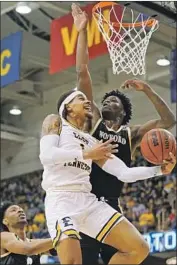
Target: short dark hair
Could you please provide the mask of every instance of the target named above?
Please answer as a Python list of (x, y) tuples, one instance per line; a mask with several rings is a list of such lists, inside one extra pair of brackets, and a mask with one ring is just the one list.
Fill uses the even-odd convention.
[[(68, 92), (67, 92), (62, 95), (61, 96), (58, 101), (57, 104), (57, 111), (59, 114), (59, 111), (60, 107), (63, 102), (68, 96), (74, 92), (76, 91), (72, 90)], [(66, 115), (67, 113), (66, 112), (66, 108), (65, 110), (64, 108), (63, 115), (66, 119)]]
[(7, 226), (3, 224), (3, 221), (6, 210), (11, 206), (15, 204), (9, 201), (3, 201), (5, 202), (1, 202), (0, 207), (0, 232), (7, 231), (8, 231), (8, 230)]
[(119, 98), (121, 101), (123, 106), (126, 113), (126, 114), (122, 122), (122, 126), (123, 125), (129, 124), (127, 123), (131, 120), (132, 114), (132, 105), (129, 98), (124, 94), (117, 90), (112, 90), (112, 91), (105, 94), (102, 100), (102, 104), (105, 100), (105, 99), (111, 96), (115, 96)]

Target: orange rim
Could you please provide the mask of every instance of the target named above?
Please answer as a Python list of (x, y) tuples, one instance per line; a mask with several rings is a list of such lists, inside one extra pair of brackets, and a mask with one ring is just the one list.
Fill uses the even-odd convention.
[[(92, 13), (97, 17), (99, 16), (96, 12), (96, 11), (98, 8), (102, 8), (112, 6), (118, 5), (117, 3), (113, 2), (100, 2), (96, 4), (92, 9)], [(142, 26), (142, 22), (130, 23), (126, 23), (112, 22), (112, 25), (115, 27), (120, 27), (120, 23), (123, 27), (128, 28), (129, 28), (129, 26), (140, 27)], [(148, 27), (152, 27), (156, 21), (155, 19), (151, 18), (152, 19), (144, 20), (144, 22)], [(103, 22), (106, 23), (108, 23), (104, 20), (103, 18)]]

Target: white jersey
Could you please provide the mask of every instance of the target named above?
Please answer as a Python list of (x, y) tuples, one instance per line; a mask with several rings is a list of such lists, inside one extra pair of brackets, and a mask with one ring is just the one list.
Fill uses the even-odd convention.
[[(92, 164), (92, 160), (77, 160), (63, 163), (59, 163), (51, 165), (43, 165), (44, 169), (43, 175), (42, 186), (45, 191), (53, 191), (57, 190), (70, 191), (78, 191), (89, 192), (91, 191), (90, 176)], [(75, 128), (62, 118), (62, 127), (61, 132), (59, 138), (58, 147), (67, 150), (80, 150), (89, 148), (93, 146), (97, 141), (97, 140), (90, 135), (79, 130), (79, 129)]]

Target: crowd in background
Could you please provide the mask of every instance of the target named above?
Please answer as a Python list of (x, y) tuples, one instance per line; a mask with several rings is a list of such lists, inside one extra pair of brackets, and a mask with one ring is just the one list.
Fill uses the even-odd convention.
[[(122, 192), (121, 203), (125, 216), (137, 227), (140, 232), (145, 233), (151, 231), (155, 231), (172, 229), (176, 229), (176, 187), (176, 170), (170, 175), (162, 177), (157, 177), (143, 181), (139, 181), (131, 184), (125, 184)], [(27, 228), (28, 237), (33, 238), (44, 238), (49, 236), (46, 225), (43, 202), (45, 197), (45, 193), (41, 187), (41, 183), (42, 171), (38, 172), (34, 172), (24, 176), (16, 177), (6, 180), (1, 181), (1, 201), (8, 200), (16, 204), (20, 204), (27, 214), (28, 224)], [(132, 166), (144, 166), (149, 164), (144, 160), (139, 151), (137, 151), (134, 161), (132, 162)]]

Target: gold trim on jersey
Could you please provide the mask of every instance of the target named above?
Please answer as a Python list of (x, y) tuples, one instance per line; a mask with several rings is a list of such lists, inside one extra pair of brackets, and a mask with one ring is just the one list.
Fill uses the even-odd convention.
[(103, 227), (99, 233), (97, 234), (96, 239), (101, 242), (103, 241), (106, 236), (110, 231), (112, 228), (116, 223), (122, 216), (122, 214), (121, 214), (117, 212), (117, 213), (114, 214), (107, 222)]
[(0, 259), (1, 258), (5, 257), (11, 254), (11, 252), (7, 252), (7, 253), (0, 255)]
[(92, 135), (94, 134), (92, 133), (94, 133), (101, 122), (102, 120), (102, 118), (98, 119), (98, 120), (92, 129), (89, 134)]
[(69, 230), (65, 230), (63, 233), (68, 236), (71, 237), (73, 237), (80, 240), (81, 238), (78, 232), (74, 229), (67, 229)]
[(69, 237), (70, 237), (80, 240), (81, 238), (78, 232), (74, 229), (70, 229), (63, 231), (61, 229), (59, 223), (58, 225), (58, 220), (56, 223), (56, 228), (57, 232), (55, 238), (53, 240), (53, 247), (56, 248), (57, 244), (59, 241), (62, 234), (62, 233), (68, 236)]
[(61, 236), (61, 232), (62, 234), (61, 229), (59, 225), (57, 220), (56, 225), (56, 230), (57, 230), (55, 238), (53, 240), (53, 247), (56, 248), (56, 246)]

